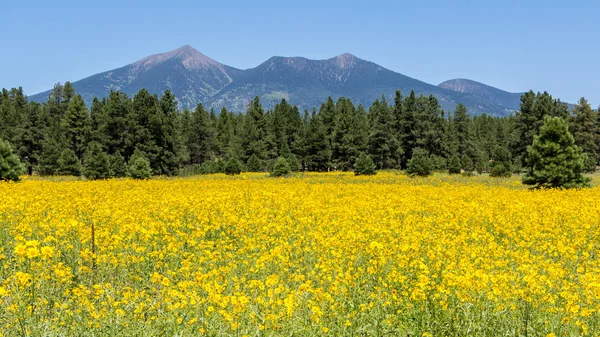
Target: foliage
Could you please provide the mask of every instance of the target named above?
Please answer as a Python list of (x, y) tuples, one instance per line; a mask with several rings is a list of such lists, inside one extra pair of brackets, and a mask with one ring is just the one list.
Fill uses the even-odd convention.
[(58, 162), (59, 169), (58, 174), (60, 175), (81, 176), (82, 166), (78, 158), (73, 150), (69, 149), (64, 149), (61, 153)]
[(356, 176), (361, 175), (374, 175), (377, 173), (376, 168), (376, 166), (372, 160), (370, 156), (363, 152), (361, 152), (355, 164), (354, 165), (354, 173)]
[(136, 149), (131, 157), (128, 162), (127, 175), (132, 178), (137, 179), (148, 179), (152, 177), (153, 172), (149, 161), (143, 152), (138, 149)]
[(17, 155), (13, 153), (13, 150), (10, 144), (6, 141), (0, 139), (0, 181), (19, 181), (21, 175), (25, 172), (25, 168), (21, 163)]
[(270, 172), (270, 176), (275, 177), (280, 177), (288, 175), (288, 174), (292, 172), (287, 161), (285, 158), (280, 156), (275, 162)]
[(238, 158), (231, 157), (227, 162), (224, 168), (224, 173), (228, 175), (239, 175), (242, 171), (240, 162), (236, 159)]
[(301, 165), (299, 161), (295, 155), (293, 154), (291, 154), (287, 159), (289, 165), (292, 172), (297, 172), (301, 169)]
[(407, 166), (406, 173), (412, 176), (428, 176), (432, 174), (433, 168), (433, 164), (429, 156), (429, 153), (425, 149), (417, 148), (413, 152), (413, 157), (408, 161)]
[(546, 117), (540, 131), (539, 135), (535, 136), (532, 146), (528, 148), (528, 156), (527, 158), (530, 169), (523, 178), (523, 184), (532, 185), (536, 188), (575, 188), (588, 187), (590, 179), (581, 175), (586, 161), (586, 156), (582, 152), (581, 148), (575, 144), (574, 138), (569, 131), (567, 122), (563, 119), (559, 117)]
[(454, 153), (450, 159), (448, 166), (448, 173), (453, 174), (457, 174), (461, 173), (461, 162), (458, 153)]
[(247, 164), (246, 165), (249, 172), (260, 172), (264, 171), (264, 167), (257, 155), (253, 154), (249, 157)]
[(112, 175), (113, 177), (117, 178), (121, 178), (127, 176), (127, 165), (125, 161), (125, 158), (119, 153), (121, 152), (117, 152), (111, 156), (110, 157), (110, 164)]
[(86, 154), (84, 160), (83, 174), (87, 179), (91, 180), (106, 179), (111, 177), (112, 175), (110, 164), (110, 158), (108, 154), (104, 152), (100, 144), (96, 142), (93, 142), (88, 145)]
[(505, 147), (500, 146), (495, 149), (494, 153), (492, 165), (490, 173), (490, 176), (495, 177), (510, 177), (512, 174), (512, 165), (511, 158), (509, 150)]

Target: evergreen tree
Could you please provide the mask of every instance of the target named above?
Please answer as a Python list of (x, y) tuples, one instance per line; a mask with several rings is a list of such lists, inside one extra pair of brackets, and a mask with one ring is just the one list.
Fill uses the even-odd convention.
[(371, 156), (379, 169), (386, 169), (396, 167), (399, 161), (398, 154), (398, 141), (394, 133), (394, 126), (395, 122), (393, 118), (394, 116), (391, 109), (388, 106), (383, 95), (382, 101), (376, 100), (371, 107), (369, 111), (370, 124), (371, 126), (368, 141), (368, 149)]
[(459, 153), (454, 153), (450, 159), (449, 163), (448, 164), (448, 173), (451, 174), (457, 174), (461, 173), (461, 165), (460, 158), (458, 154)]
[(127, 176), (127, 165), (124, 158), (120, 153), (121, 152), (116, 152), (116, 153), (110, 156), (110, 166), (112, 174), (113, 177), (117, 178), (121, 178)]
[(376, 166), (370, 156), (363, 152), (362, 151), (359, 155), (359, 156), (354, 165), (354, 173), (356, 176), (361, 175), (375, 175), (376, 173)]
[(104, 152), (100, 144), (96, 142), (93, 142), (88, 145), (86, 153), (84, 157), (84, 163), (83, 174), (87, 179), (91, 180), (106, 179), (111, 177), (112, 175), (110, 164), (110, 158), (108, 154)]
[(264, 167), (257, 155), (253, 154), (254, 155), (251, 155), (246, 164), (247, 168), (249, 172), (260, 172), (264, 171)]
[(60, 171), (60, 167), (59, 160), (62, 153), (64, 149), (54, 138), (50, 138), (43, 142), (42, 149), (40, 156), (39, 165), (38, 170), (40, 175), (45, 176), (49, 176), (58, 175)]
[(335, 169), (344, 171), (352, 169), (353, 164), (361, 151), (365, 151), (367, 147), (368, 135), (368, 117), (366, 112), (362, 106), (357, 109), (349, 99), (340, 98), (336, 105), (336, 113), (338, 117), (334, 129), (332, 141), (332, 161)]
[(266, 123), (264, 111), (258, 97), (255, 97), (252, 103), (249, 104), (248, 110), (245, 116), (240, 139), (242, 148), (244, 153), (244, 159), (248, 160), (253, 155), (259, 159), (267, 159), (265, 138), (267, 133), (266, 130)]
[(287, 159), (289, 165), (292, 172), (298, 172), (300, 169), (301, 164), (300, 163), (296, 156), (293, 154), (291, 154)]
[(20, 133), (18, 142), (19, 146), (17, 151), (26, 166), (28, 175), (33, 175), (33, 169), (39, 164), (40, 158), (42, 155), (42, 146), (46, 132), (42, 106), (37, 103), (30, 103), (27, 108), (23, 127)]
[(187, 138), (188, 143), (187, 146), (190, 156), (190, 162), (193, 164), (200, 164), (206, 161), (212, 160), (216, 154), (217, 148), (216, 129), (208, 113), (200, 103), (191, 115), (190, 122), (190, 129)]
[(275, 162), (270, 173), (270, 176), (275, 177), (279, 177), (288, 175), (291, 171), (291, 170), (287, 161), (284, 157), (279, 157)]
[(11, 145), (6, 141), (0, 140), (0, 180), (7, 181), (19, 181), (21, 175), (25, 172), (25, 168), (21, 163), (17, 155), (13, 153)]
[(433, 166), (428, 152), (424, 149), (418, 148), (413, 149), (413, 157), (408, 161), (406, 171), (409, 175), (414, 176), (427, 176), (431, 175), (433, 170)]
[(152, 177), (152, 169), (149, 161), (143, 152), (138, 149), (136, 149), (130, 159), (128, 163), (127, 174), (130, 177), (134, 179), (148, 179)]
[(317, 115), (313, 109), (312, 116), (308, 122), (306, 133), (304, 156), (305, 168), (310, 171), (314, 171), (318, 172), (327, 171), (329, 166), (329, 162), (331, 155), (330, 145), (328, 140), (325, 126), (320, 115)]
[(512, 170), (512, 163), (511, 156), (510, 152), (507, 147), (503, 146), (498, 146), (494, 151), (492, 160), (493, 160), (491, 168), (490, 176), (495, 177), (510, 177)]
[(177, 127), (178, 115), (176, 97), (167, 89), (160, 99), (160, 107), (163, 114), (160, 122), (156, 123), (154, 138), (159, 149), (159, 154), (154, 164), (152, 173), (159, 175), (165, 175), (172, 176), (178, 174), (180, 159), (178, 151), (181, 147), (181, 135)]
[(580, 147), (575, 144), (575, 140), (569, 131), (567, 122), (563, 119), (559, 117), (545, 117), (543, 126), (540, 129), (539, 135), (535, 136), (532, 146), (528, 148), (528, 156), (527, 158), (530, 169), (523, 178), (523, 183), (529, 185), (534, 185), (535, 188), (576, 188), (589, 187), (590, 179), (582, 175), (586, 159)]
[(80, 95), (76, 95), (69, 101), (68, 106), (62, 121), (62, 127), (64, 131), (67, 144), (67, 146), (76, 156), (78, 160), (82, 159), (85, 152), (85, 144), (87, 136), (88, 118), (88, 111), (83, 100)]
[(226, 164), (224, 169), (224, 173), (228, 175), (239, 175), (241, 172), (241, 165), (239, 161), (234, 157), (230, 157)]
[(466, 153), (462, 155), (461, 160), (461, 165), (462, 169), (466, 172), (473, 172), (474, 168), (473, 161)]
[(58, 168), (59, 166), (58, 173), (60, 175), (66, 175), (79, 177), (81, 175), (82, 167), (78, 157), (72, 149), (67, 148), (62, 151), (58, 160)]
[(482, 174), (488, 170), (489, 158), (487, 154), (487, 152), (481, 151), (478, 154), (476, 162), (475, 167), (476, 172), (481, 175)]
[(595, 172), (598, 161), (598, 144), (600, 140), (598, 136), (600, 133), (598, 122), (598, 115), (593, 110), (585, 98), (581, 98), (573, 110), (573, 116), (571, 117), (569, 130), (571, 130), (577, 146), (581, 147), (583, 152), (587, 157), (584, 167), (584, 172)]

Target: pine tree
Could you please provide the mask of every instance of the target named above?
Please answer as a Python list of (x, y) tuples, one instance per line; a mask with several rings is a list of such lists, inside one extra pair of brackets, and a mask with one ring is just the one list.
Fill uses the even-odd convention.
[(394, 121), (392, 112), (383, 95), (382, 101), (376, 100), (369, 110), (370, 130), (368, 141), (368, 150), (374, 161), (379, 169), (386, 169), (396, 167), (399, 161), (397, 157), (398, 151), (398, 141), (394, 133)]
[(248, 110), (245, 116), (240, 139), (242, 148), (244, 152), (244, 159), (248, 160), (253, 155), (262, 160), (267, 159), (265, 138), (267, 134), (266, 129), (266, 120), (263, 108), (258, 97), (255, 97), (252, 103), (249, 104)]
[(567, 122), (563, 119), (559, 117), (546, 117), (540, 131), (539, 135), (535, 136), (532, 146), (528, 148), (528, 156), (527, 158), (530, 169), (523, 178), (523, 184), (532, 185), (536, 188), (576, 188), (589, 187), (590, 179), (582, 175), (586, 159), (580, 147), (575, 144), (574, 138), (569, 131)]
[(38, 169), (40, 176), (49, 176), (58, 175), (60, 171), (59, 161), (61, 154), (64, 149), (55, 139), (49, 138), (42, 143), (42, 150), (40, 156)]
[(234, 157), (230, 157), (226, 164), (224, 169), (224, 173), (228, 175), (239, 175), (241, 172), (241, 165), (239, 161)]
[(128, 163), (127, 175), (134, 179), (148, 179), (152, 177), (152, 169), (149, 161), (143, 152), (138, 149), (136, 149), (130, 159)]
[(58, 160), (58, 164), (59, 168), (58, 173), (60, 175), (66, 175), (79, 177), (81, 174), (82, 168), (80, 160), (72, 149), (67, 148), (62, 151)]
[(84, 163), (83, 174), (87, 179), (91, 180), (106, 179), (111, 177), (112, 175), (110, 164), (110, 158), (108, 154), (104, 152), (100, 144), (96, 142), (93, 142), (88, 145), (86, 153), (84, 157)]
[(576, 145), (582, 148), (583, 153), (587, 155), (587, 159), (584, 166), (584, 172), (595, 172), (599, 156), (598, 144), (600, 140), (598, 136), (600, 132), (598, 124), (598, 117), (585, 98), (581, 98), (573, 110), (573, 115), (570, 121), (570, 129), (575, 140)]
[(427, 176), (431, 175), (433, 170), (433, 166), (428, 152), (424, 149), (420, 148), (415, 148), (413, 151), (413, 157), (408, 161), (406, 171), (409, 175), (414, 176)]
[(306, 169), (309, 171), (314, 171), (318, 172), (327, 171), (329, 166), (329, 161), (331, 157), (331, 152), (330, 145), (328, 140), (325, 126), (320, 115), (316, 115), (315, 109), (314, 111), (313, 109), (312, 116), (308, 122), (307, 126), (304, 151), (305, 155), (304, 160)]
[(112, 175), (113, 177), (117, 178), (121, 178), (127, 176), (127, 165), (124, 158), (120, 153), (121, 152), (116, 152), (116, 153), (110, 156), (110, 164)]
[(374, 175), (377, 173), (376, 166), (370, 156), (363, 152), (360, 152), (359, 156), (354, 165), (354, 173), (356, 176), (361, 175)]
[(178, 151), (181, 147), (181, 135), (177, 127), (177, 123), (178, 115), (176, 97), (167, 89), (160, 99), (160, 107), (162, 111), (162, 122), (159, 123), (157, 129), (158, 131), (154, 133), (154, 138), (159, 149), (159, 154), (153, 167), (152, 173), (158, 175), (163, 175), (172, 176), (177, 174), (180, 166), (180, 157)]
[(448, 173), (451, 174), (457, 174), (461, 173), (461, 165), (460, 158), (458, 153), (454, 153), (450, 159), (450, 160), (448, 164)]
[(25, 172), (25, 168), (21, 163), (17, 155), (13, 153), (11, 145), (6, 141), (0, 140), (0, 181), (19, 181), (21, 175)]
[(204, 108), (202, 104), (199, 104), (191, 115), (189, 133), (187, 136), (187, 146), (190, 156), (190, 162), (193, 164), (199, 164), (213, 159), (217, 148), (216, 129), (211, 120), (209, 113)]
[(291, 171), (291, 170), (287, 161), (284, 157), (278, 157), (278, 158), (275, 162), (270, 173), (270, 176), (275, 177), (280, 177), (288, 175)]
[(247, 168), (249, 172), (260, 172), (264, 171), (264, 167), (257, 155), (253, 154), (254, 155), (251, 155), (246, 164)]
[(461, 160), (461, 164), (462, 170), (464, 170), (466, 172), (473, 172), (474, 168), (473, 161), (466, 153), (462, 155)]
[(481, 175), (482, 174), (488, 170), (489, 158), (486, 152), (482, 151), (481, 150), (478, 154), (476, 162), (475, 167), (476, 172)]
[(498, 146), (494, 151), (492, 159), (492, 164), (491, 169), (490, 176), (495, 177), (510, 177), (512, 170), (512, 163), (511, 156), (510, 152), (507, 147), (503, 146)]
[(367, 147), (368, 135), (368, 117), (366, 112), (362, 106), (356, 108), (349, 99), (344, 98), (340, 98), (337, 103), (336, 107), (337, 121), (333, 132), (332, 145), (332, 159), (335, 169), (344, 171), (352, 169), (352, 166), (361, 151), (365, 151)]
[(69, 101), (68, 106), (62, 121), (62, 127), (64, 131), (68, 149), (73, 150), (73, 152), (80, 161), (85, 153), (85, 144), (87, 136), (88, 116), (88, 111), (83, 100), (80, 95), (76, 95)]
[(32, 175), (34, 169), (39, 163), (42, 152), (42, 146), (46, 132), (42, 106), (37, 103), (30, 103), (27, 108), (23, 127), (19, 135), (19, 148), (16, 150), (26, 166), (28, 175)]
[(301, 164), (300, 163), (296, 156), (293, 154), (291, 154), (287, 159), (289, 165), (292, 172), (298, 172), (300, 169)]

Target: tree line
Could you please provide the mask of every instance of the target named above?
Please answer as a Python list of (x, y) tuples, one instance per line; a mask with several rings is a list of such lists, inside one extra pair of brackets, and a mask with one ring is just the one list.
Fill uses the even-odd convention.
[(576, 145), (581, 148), (585, 159), (583, 171), (592, 173), (598, 163), (600, 148), (600, 123), (598, 114), (583, 97), (573, 108), (546, 93), (527, 92), (521, 98), (520, 110), (507, 117), (471, 116), (464, 105), (458, 104), (453, 112), (443, 111), (436, 97), (396, 92), (392, 103), (383, 96), (368, 107), (353, 104), (350, 99), (342, 97), (335, 101), (330, 97), (317, 109), (301, 111), (284, 99), (271, 110), (265, 110), (257, 96), (250, 102), (245, 113), (236, 114), (224, 108), (217, 112), (200, 104), (193, 110), (178, 111), (176, 97), (168, 90), (160, 97), (142, 89), (131, 98), (123, 92), (112, 91), (107, 98), (94, 99), (89, 109), (71, 84), (56, 84), (46, 103), (29, 102), (21, 88), (3, 89), (0, 98), (0, 138), (9, 143), (29, 174), (52, 175), (83, 175), (93, 178), (124, 177), (136, 161), (141, 176), (191, 174), (224, 172), (228, 161), (235, 160), (243, 171), (270, 171), (279, 157), (285, 158), (292, 171), (352, 171), (362, 153), (370, 157), (376, 169), (399, 169), (416, 170), (423, 160), (434, 170), (454, 172), (489, 172), (498, 175), (531, 171), (534, 165), (528, 158), (528, 149), (544, 124), (545, 117), (557, 117), (565, 120)]

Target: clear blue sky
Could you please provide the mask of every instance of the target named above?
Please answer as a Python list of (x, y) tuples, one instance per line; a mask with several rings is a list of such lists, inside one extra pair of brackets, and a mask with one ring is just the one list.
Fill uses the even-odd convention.
[(254, 67), (272, 56), (302, 56), (315, 59), (323, 59), (347, 52), (395, 71), (434, 84), (453, 78), (468, 78), (510, 91), (545, 90), (562, 99), (573, 102), (583, 95), (596, 107), (600, 102), (600, 1), (513, 0), (497, 1), (330, 1), (326, 0), (282, 1), (128, 1), (30, 1), (5, 1), (1, 7), (2, 49), (0, 53), (0, 87), (22, 86), (28, 95), (51, 88), (55, 82), (73, 81), (131, 63), (147, 55), (168, 51), (187, 44), (222, 63), (242, 69)]

